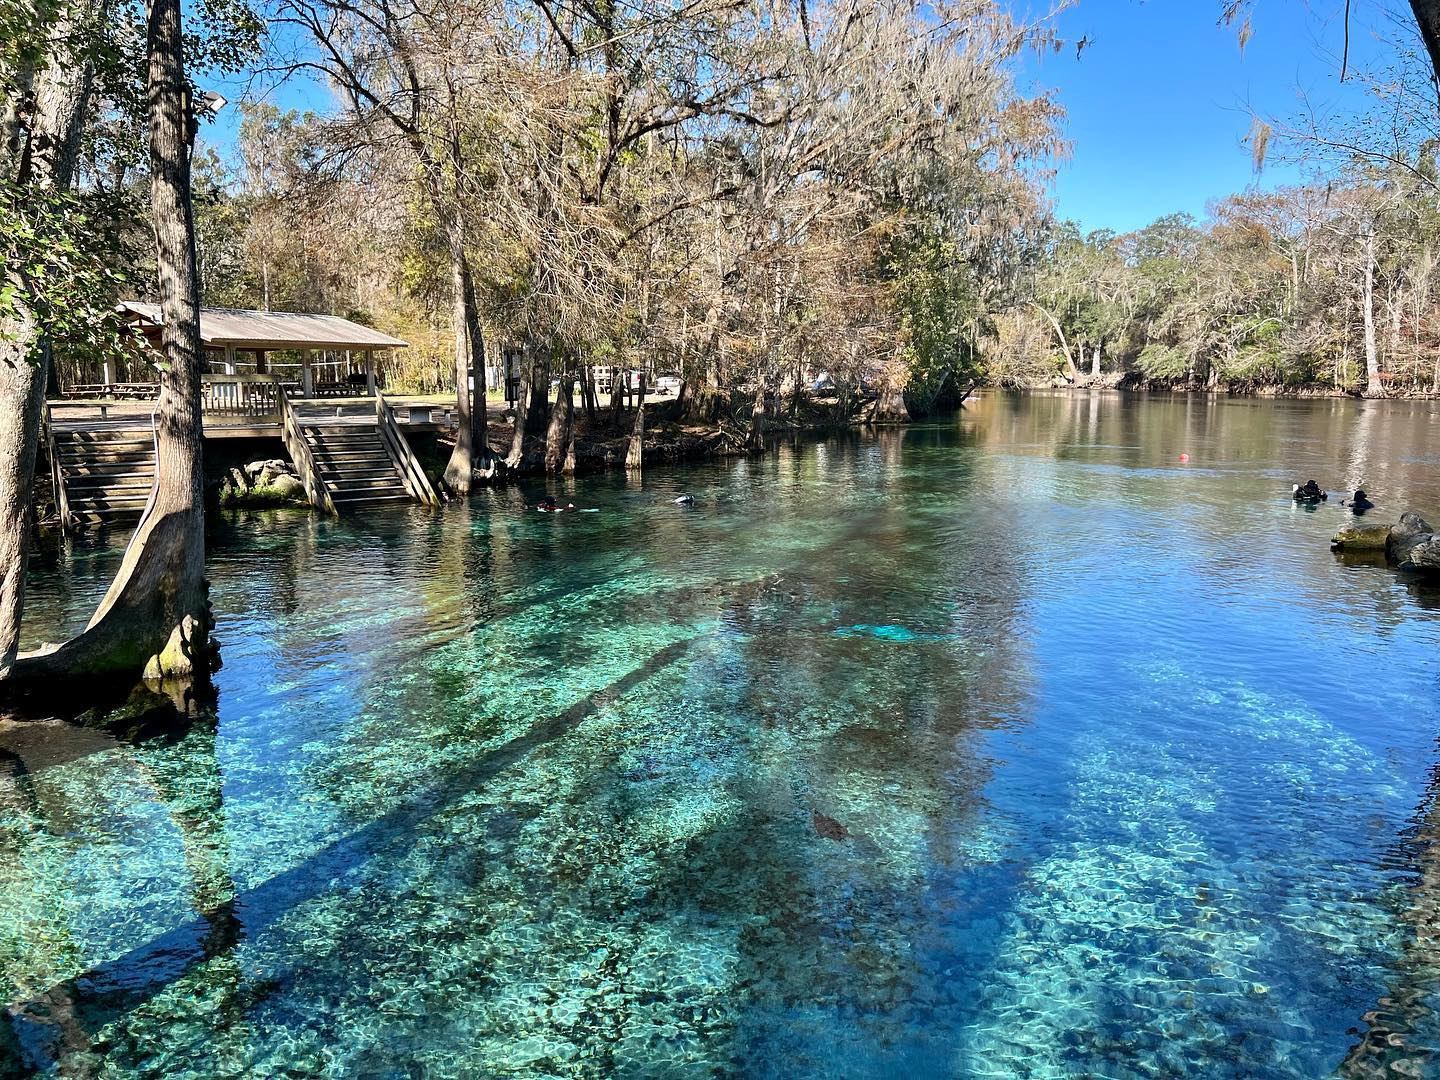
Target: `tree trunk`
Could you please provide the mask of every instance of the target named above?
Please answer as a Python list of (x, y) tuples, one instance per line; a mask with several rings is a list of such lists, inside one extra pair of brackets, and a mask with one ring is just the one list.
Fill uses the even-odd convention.
[(1373, 226), (1367, 226), (1364, 238), (1363, 248), (1364, 270), (1362, 282), (1362, 308), (1367, 376), (1366, 397), (1383, 397), (1384, 390), (1381, 380), (1376, 331), (1374, 286), (1375, 264), (1375, 234)]
[(1095, 347), (1091, 356), (1091, 365), (1090, 376), (1092, 380), (1098, 380), (1101, 376), (1101, 346), (1097, 344)]
[(1073, 357), (1069, 343), (1057, 318), (1041, 305), (1034, 301), (1030, 301), (1031, 305), (1043, 315), (1051, 325), (1060, 343), (1066, 364), (1068, 381), (1073, 385), (1078, 379), (1078, 370)]
[(569, 370), (562, 372), (556, 405), (552, 412), (546, 435), (546, 471), (553, 473), (561, 471), (564, 465), (567, 451), (573, 443), (574, 411), (573, 390), (574, 376)]
[(535, 345), (533, 339), (528, 339), (524, 350), (526, 370), (521, 391), (521, 399), (517, 405), (515, 426), (510, 452), (506, 460), (507, 466), (512, 469), (523, 469), (534, 460), (531, 450), (533, 443), (544, 435), (547, 426), (549, 370), (545, 350)]
[(151, 192), (165, 361), (155, 419), (157, 466), (155, 487), (116, 577), (84, 633), (53, 650), (19, 657), (13, 670), (16, 678), (92, 675), (163, 677), (202, 675), (210, 670), (210, 619), (204, 568), (204, 542), (199, 307), (193, 210), (191, 202), (188, 89), (183, 67), (182, 23), (179, 0), (150, 0), (147, 9), (148, 96)]
[(874, 419), (878, 423), (904, 423), (910, 420), (909, 412), (905, 404), (903, 389), (899, 389), (887, 384), (881, 391), (876, 407)]
[(767, 386), (764, 377), (759, 377), (752, 403), (752, 414), (750, 428), (746, 439), (747, 448), (753, 452), (763, 448), (768, 402)]
[(33, 478), (38, 445), (39, 419), (44, 407), (45, 363), (35, 363), (26, 355), (28, 343), (34, 339), (34, 328), (32, 324), (18, 327), (5, 326), (0, 341), (0, 681), (7, 677), (17, 656), (24, 601), (25, 573), (32, 527), (31, 515)]
[(472, 486), (476, 467), (489, 468), (485, 358), (483, 332), (479, 320), (472, 275), (466, 254), (463, 225), (457, 213), (452, 219), (447, 232), (452, 272), (455, 371), (457, 403), (457, 426), (456, 443), (441, 480), (452, 490), (460, 494), (467, 494)]
[(1440, 79), (1440, 0), (1411, 0), (1411, 6), (1436, 77)]
[(530, 412), (531, 379), (528, 370), (534, 362), (534, 347), (528, 336), (521, 357), (521, 371), (520, 388), (516, 394), (516, 427), (510, 436), (510, 454), (505, 455), (505, 467), (518, 470), (526, 459), (526, 421)]
[(587, 424), (593, 426), (596, 422), (596, 416), (598, 409), (598, 404), (593, 372), (593, 365), (585, 364), (582, 368), (581, 381), (583, 405)]
[(625, 469), (633, 471), (641, 471), (643, 463), (644, 419), (646, 382), (645, 375), (642, 371), (639, 377), (635, 422), (627, 446), (625, 461)]
[(570, 421), (567, 426), (568, 432), (564, 458), (561, 469), (562, 473), (573, 476), (577, 472), (576, 433), (577, 425), (574, 418), (573, 399), (568, 399), (567, 408), (570, 414)]
[[(16, 289), (21, 314), (14, 324), (0, 325), (0, 681), (8, 677), (17, 654), (24, 599), (25, 572), (30, 541), (33, 484), (44, 398), (51, 365), (48, 345), (39, 339), (40, 327), (23, 304), (28, 292), (15, 267), (6, 267), (0, 285)], [(108, 17), (106, 3), (92, 2), (63, 8), (51, 38), (54, 55), (38, 74), (30, 64), (19, 75), (14, 95), (6, 103), (1, 127), (0, 160), (4, 178), (18, 187), (30, 186), (63, 191), (71, 186), (80, 138), (93, 84), (93, 66), (87, 61), (59, 55), (76, 26)], [(21, 92), (33, 92), (33, 114), (26, 118), (19, 106)]]
[(617, 367), (612, 367), (611, 381), (612, 385), (611, 403), (612, 423), (618, 424), (623, 411), (624, 391), (624, 382), (625, 374), (623, 370)]

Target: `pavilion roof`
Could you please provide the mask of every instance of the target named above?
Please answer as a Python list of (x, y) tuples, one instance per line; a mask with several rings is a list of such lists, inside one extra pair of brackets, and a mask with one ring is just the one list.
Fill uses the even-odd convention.
[[(330, 315), (220, 308), (200, 308), (200, 335), (205, 347), (276, 350), (286, 349), (317, 350), (353, 349), (358, 350), (407, 347), (409, 343), (374, 329), (337, 316)], [(157, 328), (164, 323), (159, 304), (139, 301), (123, 301), (119, 308), (149, 327)]]

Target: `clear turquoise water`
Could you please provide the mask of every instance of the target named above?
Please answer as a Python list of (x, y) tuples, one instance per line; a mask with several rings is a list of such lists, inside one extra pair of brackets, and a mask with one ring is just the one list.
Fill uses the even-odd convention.
[[(1284, 496), (1293, 479), (1366, 483), (1385, 517), (1411, 507), (1440, 516), (1433, 413), (1421, 406), (1038, 397), (984, 399), (953, 424), (783, 446), (775, 456), (556, 488), (597, 514), (550, 517), (523, 510), (540, 488), (483, 495), (467, 506), (335, 522), (284, 513), (226, 520), (210, 563), (224, 654), (216, 722), (132, 740), (62, 725), (0, 723), (0, 957), (9, 1003), (0, 1068), (84, 1076), (1083, 1077), (1440, 1075), (1438, 885), (1440, 595), (1379, 568), (1341, 565), (1326, 548), (1340, 508), (1298, 509)], [(39, 641), (82, 623), (115, 567), (115, 546), (93, 539), (37, 555), (30, 636)]]

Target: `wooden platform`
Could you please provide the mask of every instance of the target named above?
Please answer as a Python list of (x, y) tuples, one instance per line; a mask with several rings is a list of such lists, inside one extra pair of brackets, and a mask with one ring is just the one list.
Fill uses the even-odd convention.
[[(448, 407), (425, 401), (388, 400), (382, 395), (352, 398), (295, 399), (272, 377), (221, 377), (206, 380), (202, 400), (203, 437), (207, 440), (280, 439), (295, 466), (313, 506), (325, 513), (353, 512), (377, 504), (406, 501), (438, 506), (439, 500), (407, 441), (406, 434), (434, 432), (451, 427)], [(46, 442), (57, 510), (64, 528), (142, 512), (154, 480), (153, 401), (63, 399), (46, 402)]]

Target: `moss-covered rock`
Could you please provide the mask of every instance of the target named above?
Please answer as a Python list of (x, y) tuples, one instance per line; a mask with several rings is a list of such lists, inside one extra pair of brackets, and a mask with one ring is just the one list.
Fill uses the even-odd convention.
[(1384, 552), (1390, 539), (1391, 527), (1387, 525), (1364, 525), (1356, 523), (1344, 526), (1332, 537), (1332, 550), (1351, 551), (1375, 551)]

